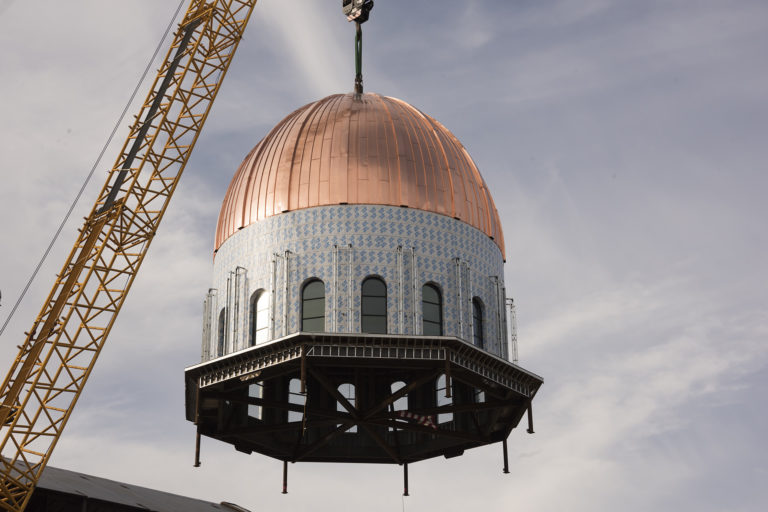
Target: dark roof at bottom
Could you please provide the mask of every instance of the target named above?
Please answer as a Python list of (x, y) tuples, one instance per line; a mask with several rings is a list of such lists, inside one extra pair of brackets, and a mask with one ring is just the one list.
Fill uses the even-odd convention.
[(135, 508), (139, 510), (155, 512), (211, 512), (215, 511), (234, 512), (248, 512), (247, 510), (236, 505), (223, 502), (219, 504), (168, 493), (139, 486), (127, 484), (94, 476), (61, 469), (49, 466), (45, 469), (37, 486), (35, 494), (46, 491), (66, 494), (90, 500), (96, 500)]

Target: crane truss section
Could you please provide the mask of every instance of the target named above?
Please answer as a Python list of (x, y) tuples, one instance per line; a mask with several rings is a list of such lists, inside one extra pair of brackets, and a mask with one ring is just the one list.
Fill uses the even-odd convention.
[(0, 510), (20, 512), (24, 509), (69, 417), (138, 271), (191, 153), (236, 50), (257, 0), (192, 0), (163, 63), (116, 162), (61, 271), (50, 294), (27, 336), (0, 390), (1, 459)]

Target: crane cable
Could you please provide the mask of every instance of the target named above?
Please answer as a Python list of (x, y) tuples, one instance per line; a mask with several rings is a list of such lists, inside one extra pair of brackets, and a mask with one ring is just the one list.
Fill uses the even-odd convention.
[(153, 64), (164, 44), (184, 4), (185, 0), (180, 0), (176, 10), (142, 74), (122, 112), (119, 117), (87, 176), (45, 251), (14, 305), (5, 321), (0, 329), (0, 336), (2, 335), (45, 261), (86, 188), (112, 140), (140, 89)]

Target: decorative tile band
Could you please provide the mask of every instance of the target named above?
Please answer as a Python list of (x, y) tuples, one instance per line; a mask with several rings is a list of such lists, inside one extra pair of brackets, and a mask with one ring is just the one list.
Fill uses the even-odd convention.
[[(259, 343), (301, 331), (301, 290), (306, 281), (315, 278), (323, 280), (325, 291), (325, 333), (353, 333), (361, 331), (361, 283), (369, 275), (379, 276), (387, 285), (387, 332), (393, 334), (422, 335), (422, 287), (429, 282), (441, 291), (443, 334), (472, 342), (477, 314), (473, 314), (473, 299), (479, 307), (483, 349), (507, 359), (505, 300), (502, 254), (495, 242), (479, 230), (463, 222), (443, 215), (414, 209), (374, 205), (337, 205), (287, 212), (248, 226), (226, 240), (215, 255), (213, 285), (206, 298), (203, 327), (203, 361), (251, 347), (253, 322), (268, 322), (269, 328), (255, 338)], [(260, 291), (268, 293), (268, 297), (257, 308), (255, 300)]]

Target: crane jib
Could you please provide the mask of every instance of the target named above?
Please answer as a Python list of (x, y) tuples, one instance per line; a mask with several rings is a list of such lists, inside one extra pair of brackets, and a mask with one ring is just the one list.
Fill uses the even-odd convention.
[(0, 511), (19, 512), (24, 510), (78, 399), (129, 291), (186, 165), (238, 46), (257, 0), (189, 0), (189, 6), (127, 139), (50, 292), (0, 388)]

